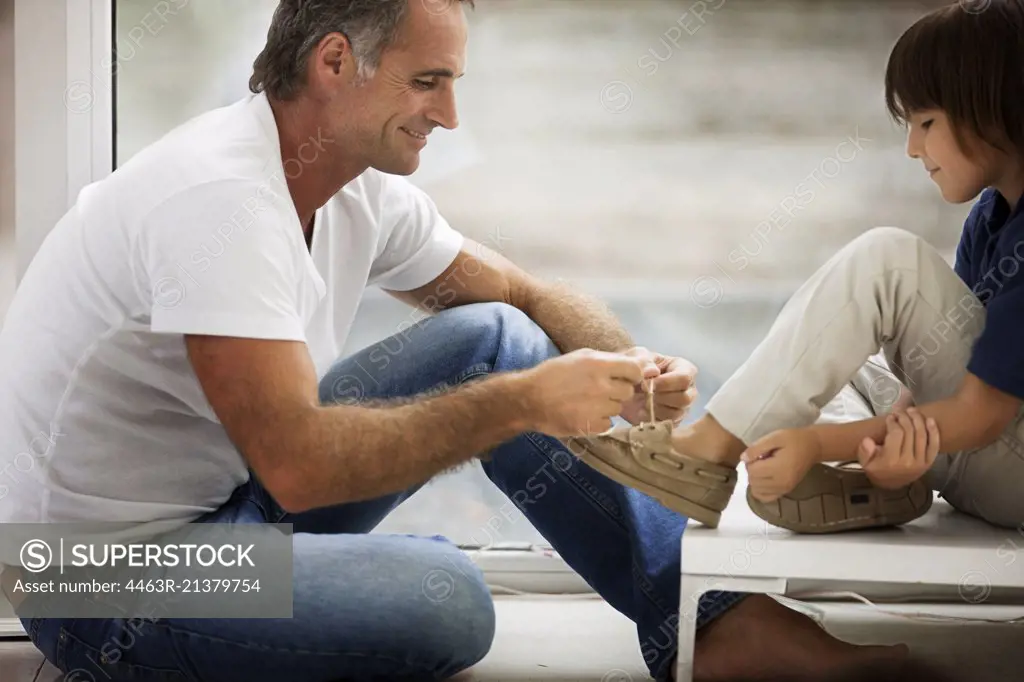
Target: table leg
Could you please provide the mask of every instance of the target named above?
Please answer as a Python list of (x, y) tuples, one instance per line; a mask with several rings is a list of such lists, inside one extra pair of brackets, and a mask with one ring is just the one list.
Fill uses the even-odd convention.
[(680, 598), (680, 615), (678, 627), (678, 643), (676, 677), (676, 682), (693, 682), (693, 663), (696, 635), (696, 615), (700, 598), (707, 590), (708, 582), (706, 576), (684, 574), (682, 576)]

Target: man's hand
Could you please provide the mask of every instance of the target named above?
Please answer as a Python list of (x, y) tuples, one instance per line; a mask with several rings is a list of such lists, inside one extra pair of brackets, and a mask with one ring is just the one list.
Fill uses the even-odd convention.
[(886, 489), (899, 489), (919, 479), (931, 468), (939, 451), (940, 439), (938, 428), (934, 418), (925, 419), (916, 409), (911, 408), (906, 411), (888, 415), (886, 422), (887, 432), (884, 442), (881, 446), (868, 437), (860, 444), (857, 455), (862, 468), (874, 485)]
[(545, 361), (523, 373), (527, 408), (529, 414), (525, 416), (531, 430), (557, 437), (579, 436), (603, 432), (611, 427), (611, 418), (622, 413), (624, 403), (634, 396), (634, 387), (642, 381), (646, 361), (638, 357), (589, 349), (581, 349)]
[(742, 455), (742, 461), (747, 464), (749, 484), (753, 496), (763, 502), (772, 502), (792, 491), (803, 479), (813, 465), (818, 462), (821, 452), (821, 444), (816, 434), (808, 428), (778, 430), (755, 442)]
[(656, 420), (671, 420), (677, 423), (683, 419), (698, 395), (695, 380), (697, 369), (691, 362), (681, 358), (671, 357), (652, 352), (642, 347), (636, 347), (625, 352), (627, 356), (639, 358), (644, 361), (643, 382), (637, 384), (634, 388), (635, 395), (624, 405), (620, 416), (634, 425), (651, 420), (647, 402), (647, 385), (653, 378), (655, 416)]

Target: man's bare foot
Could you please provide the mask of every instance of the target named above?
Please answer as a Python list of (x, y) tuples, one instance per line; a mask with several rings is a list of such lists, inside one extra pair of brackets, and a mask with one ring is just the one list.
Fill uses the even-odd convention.
[(858, 646), (835, 639), (810, 618), (781, 604), (767, 595), (751, 595), (710, 623), (698, 633), (694, 661), (694, 682), (709, 682), (723, 680), (761, 680), (790, 675), (800, 675), (813, 679), (857, 665), (884, 658), (904, 659), (910, 652), (905, 645), (887, 646)]
[(706, 414), (691, 425), (678, 428), (673, 431), (673, 448), (678, 452), (719, 464), (734, 467), (738, 466), (742, 454), (746, 447), (743, 442), (721, 426), (711, 414)]

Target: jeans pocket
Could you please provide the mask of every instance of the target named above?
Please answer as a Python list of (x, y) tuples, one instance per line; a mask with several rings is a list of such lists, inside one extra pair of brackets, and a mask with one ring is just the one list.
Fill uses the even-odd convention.
[(112, 639), (97, 647), (80, 639), (70, 632), (62, 628), (58, 650), (58, 667), (65, 675), (60, 682), (189, 682), (189, 677), (179, 669), (160, 668), (125, 660), (130, 654), (130, 649)]

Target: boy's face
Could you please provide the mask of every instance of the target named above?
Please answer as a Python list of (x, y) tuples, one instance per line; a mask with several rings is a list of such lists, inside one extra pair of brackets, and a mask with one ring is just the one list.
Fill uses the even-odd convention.
[(995, 162), (990, 148), (979, 140), (969, 140), (964, 142), (971, 145), (969, 158), (958, 143), (948, 116), (940, 110), (923, 110), (912, 114), (908, 123), (907, 153), (911, 157), (922, 161), (925, 169), (939, 188), (944, 199), (951, 203), (962, 203), (972, 200), (994, 182)]

